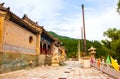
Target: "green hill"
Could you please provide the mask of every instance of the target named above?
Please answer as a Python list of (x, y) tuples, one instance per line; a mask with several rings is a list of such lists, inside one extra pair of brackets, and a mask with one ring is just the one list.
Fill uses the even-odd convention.
[[(59, 35), (54, 32), (50, 31), (47, 32), (54, 37), (58, 38), (63, 44), (63, 47), (64, 45), (67, 50), (66, 53), (67, 51), (67, 57), (77, 57), (78, 47), (77, 49), (78, 43), (78, 39), (76, 39), (64, 36)], [(92, 46), (96, 47), (97, 48), (96, 53), (97, 51), (96, 56), (97, 58), (102, 56), (106, 56), (106, 49), (102, 46), (100, 42), (96, 41), (92, 41), (86, 40), (86, 43), (87, 47), (86, 45), (87, 50)], [(81, 44), (80, 47), (80, 51), (83, 52), (83, 40), (80, 40)], [(88, 54), (88, 51), (87, 52)]]
[(77, 47), (78, 39), (76, 39), (64, 36), (59, 35), (51, 31), (48, 32), (48, 33), (53, 36), (59, 39), (63, 44), (63, 47), (64, 45), (67, 50), (66, 53), (67, 51), (67, 56), (70, 57), (76, 57), (77, 51)]
[[(59, 39), (63, 44), (63, 47), (64, 45), (67, 50), (66, 53), (67, 51), (67, 56), (70, 57), (76, 57), (77, 55), (78, 50), (77, 45), (78, 47), (78, 39), (71, 38), (69, 37), (59, 35), (54, 32), (50, 31), (48, 33), (53, 36)], [(81, 46), (81, 50), (82, 52), (82, 48)]]
[(59, 35), (54, 32), (50, 31), (48, 31), (49, 34), (59, 39), (63, 38), (64, 39), (73, 39), (75, 38), (66, 37), (68, 36), (63, 36)]

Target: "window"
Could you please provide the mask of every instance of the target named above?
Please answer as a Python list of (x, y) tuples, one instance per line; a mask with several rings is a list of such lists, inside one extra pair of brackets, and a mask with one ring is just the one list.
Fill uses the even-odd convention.
[(31, 35), (29, 38), (29, 43), (31, 44), (33, 41), (33, 37)]

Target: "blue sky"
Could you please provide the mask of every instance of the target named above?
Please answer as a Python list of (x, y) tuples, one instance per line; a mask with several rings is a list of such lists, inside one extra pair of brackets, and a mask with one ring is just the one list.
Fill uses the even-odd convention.
[(107, 30), (109, 28), (115, 28), (113, 27), (120, 29), (120, 16), (116, 11), (117, 0), (0, 0), (0, 2), (5, 2), (5, 7), (10, 7), (10, 10), (18, 16), (22, 18), (24, 14), (27, 14), (29, 18), (36, 22), (37, 21), (39, 25), (44, 26), (45, 29), (49, 31), (53, 31), (61, 35), (70, 37), (75, 38), (81, 38), (81, 34), (82, 18), (82, 14), (81, 5), (84, 4), (85, 10), (85, 16), (86, 34), (86, 38), (89, 40), (97, 40), (99, 41), (103, 39), (105, 39), (107, 38), (103, 36), (103, 32)]

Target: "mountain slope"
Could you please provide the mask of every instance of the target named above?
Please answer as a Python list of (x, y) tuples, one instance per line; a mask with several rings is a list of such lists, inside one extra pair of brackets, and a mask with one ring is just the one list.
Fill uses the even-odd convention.
[(59, 38), (66, 39), (74, 39), (66, 36), (63, 36), (59, 35), (54, 32), (50, 31), (47, 32), (54, 37), (58, 38), (59, 40)]
[(76, 39), (64, 36), (59, 35), (51, 31), (48, 31), (48, 33), (54, 37), (58, 38), (63, 44), (63, 47), (64, 45), (67, 50), (67, 56), (70, 57), (76, 57), (77, 51), (77, 47), (78, 39)]
[[(78, 39), (76, 39), (64, 36), (59, 35), (54, 32), (50, 31), (47, 32), (54, 37), (58, 38), (63, 44), (63, 47), (64, 45), (67, 50), (66, 53), (67, 53), (67, 57), (77, 57), (78, 47), (77, 48), (78, 44)], [(109, 50), (105, 50), (107, 49), (103, 46), (102, 45), (100, 42), (93, 40), (95, 41), (92, 41), (86, 40), (86, 46), (87, 44), (86, 49), (87, 53), (89, 56), (88, 51), (88, 49), (92, 46), (96, 48), (96, 52), (98, 52), (94, 55), (98, 58), (100, 58), (101, 56), (105, 56), (104, 57), (108, 55), (106, 54), (108, 51)], [(80, 52), (83, 52), (83, 40), (80, 40)]]

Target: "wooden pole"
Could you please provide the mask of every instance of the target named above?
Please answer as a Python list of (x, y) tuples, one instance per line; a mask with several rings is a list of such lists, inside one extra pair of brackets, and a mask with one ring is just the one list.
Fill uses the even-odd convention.
[(83, 19), (82, 17), (83, 21), (83, 25), (84, 37), (84, 45), (83, 48), (84, 46), (84, 50), (85, 56), (87, 54), (86, 51), (86, 35), (85, 28), (85, 24), (84, 11), (84, 5), (82, 3), (82, 13)]

